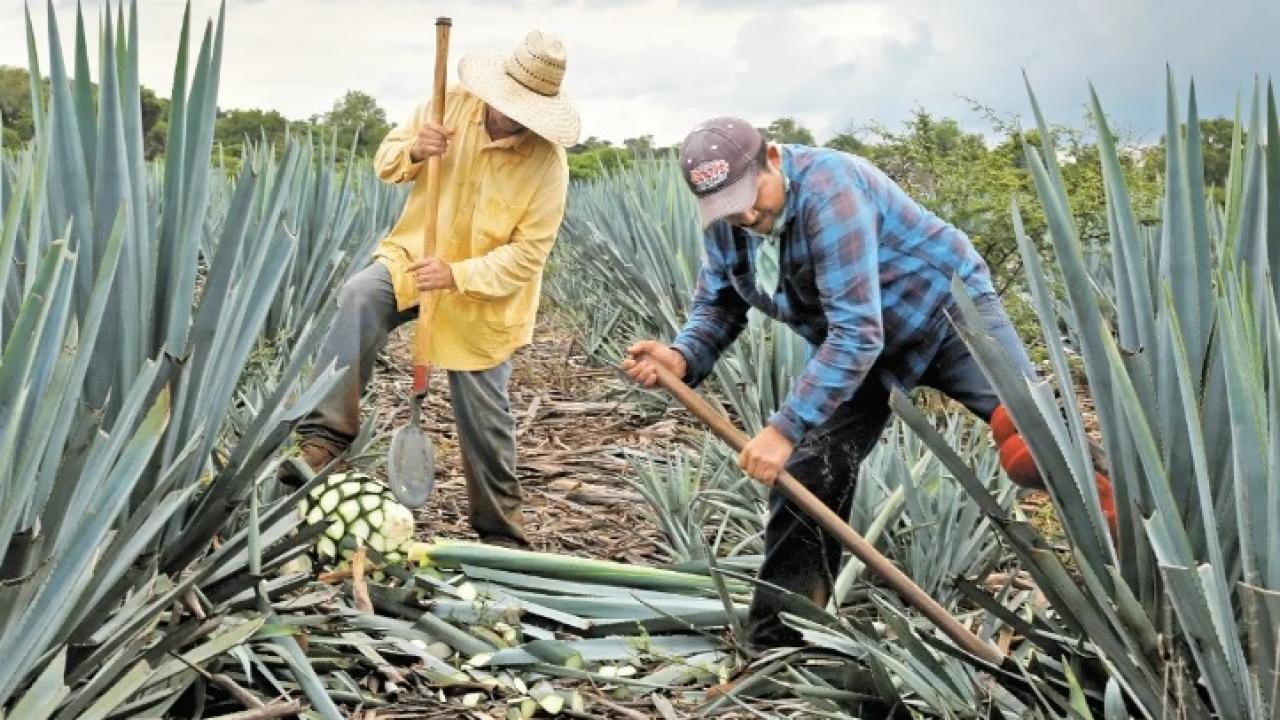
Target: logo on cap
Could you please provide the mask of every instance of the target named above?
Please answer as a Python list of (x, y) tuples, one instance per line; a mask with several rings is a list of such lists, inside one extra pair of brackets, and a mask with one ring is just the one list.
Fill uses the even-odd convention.
[(730, 170), (729, 163), (723, 159), (716, 159), (700, 163), (689, 172), (689, 180), (697, 193), (702, 194), (714, 189), (723, 183), (728, 177)]

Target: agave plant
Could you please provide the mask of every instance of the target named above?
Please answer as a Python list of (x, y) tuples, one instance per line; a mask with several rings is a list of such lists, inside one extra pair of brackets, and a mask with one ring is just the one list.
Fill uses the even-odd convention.
[[(884, 439), (864, 461), (855, 494), (851, 523), (873, 537), (882, 535), (886, 555), (899, 564), (919, 586), (944, 605), (953, 605), (962, 597), (954, 582), (956, 578), (984, 579), (1008, 560), (989, 517), (965, 496), (963, 490), (916, 434), (897, 421), (891, 423)], [(1017, 488), (1000, 473), (997, 458), (979, 423), (955, 411), (943, 417), (941, 435), (975, 470), (979, 482), (990, 490), (1004, 512), (1011, 512)], [(861, 563), (850, 557), (837, 585), (837, 598), (863, 573)]]
[[(371, 257), (373, 248), (399, 215), (407, 188), (380, 182), (370, 164), (351, 162), (340, 168), (336, 130), (328, 144), (321, 139), (294, 139), (302, 144), (301, 166), (315, 171), (299, 174), (289, 186), (289, 194), (277, 232), (291, 235), (296, 249), (266, 321), (263, 336), (273, 338), (295, 335), (330, 304), (342, 282)], [(272, 170), (272, 147), (265, 145), (247, 145), (249, 162), (257, 163), (265, 173)], [(268, 177), (256, 203), (260, 208), (273, 179)]]
[[(1168, 89), (1166, 190), (1160, 227), (1140, 228), (1119, 173), (1118, 160), (1098, 98), (1093, 96), (1111, 225), (1111, 297), (1099, 297), (1086, 263), (1084, 248), (1072, 224), (1051, 141), (1028, 156), (1042, 206), (1046, 207), (1057, 266), (1052, 273), (1038, 261), (1024, 232), (1019, 238), (1041, 324), (1048, 330), (1058, 325), (1057, 307), (1046, 288), (1057, 279), (1067, 291), (1065, 322), (1081, 355), (1116, 493), (1119, 533), (1112, 539), (1099, 508), (1082, 412), (1072, 404), (1061, 408), (1054, 396), (1075, 397), (1063, 344), (1052, 331), (1044, 333), (1057, 380), (1032, 383), (1023, 380), (988, 339), (978, 334), (966, 338), (1001, 392), (1045, 477), (1071, 548), (1071, 572), (1025, 525), (1001, 524), (1013, 547), (1051, 604), (1054, 622), (1069, 631), (1064, 639), (1039, 638), (1047, 652), (1090, 670), (1078, 675), (1080, 706), (1122, 716), (1124, 703), (1143, 716), (1265, 718), (1276, 713), (1276, 646), (1280, 496), (1270, 478), (1277, 451), (1280, 326), (1270, 257), (1279, 240), (1280, 197), (1268, 192), (1280, 179), (1275, 93), (1255, 91), (1247, 148), (1236, 138), (1225, 208), (1212, 207), (1205, 194), (1194, 85), (1183, 126), (1171, 76)], [(929, 441), (948, 463), (964, 468), (936, 436)], [(975, 501), (988, 499), (978, 486), (965, 482)], [(912, 409), (899, 397), (894, 404), (908, 417)], [(1114, 325), (1104, 320), (1106, 306), (1114, 307)], [(1050, 137), (1036, 108), (1043, 138)]]
[(759, 484), (744, 475), (737, 466), (728, 450), (708, 433), (696, 449), (679, 448), (665, 454), (635, 453), (628, 456), (635, 476), (633, 483), (648, 505), (665, 539), (664, 550), (674, 563), (689, 563), (707, 559), (708, 552), (720, 557), (759, 554), (762, 548), (763, 519), (766, 493)]
[[(1121, 177), (1118, 157), (1097, 97), (1093, 97), (1111, 229), (1109, 267), (1092, 263), (1072, 223), (1050, 135), (1031, 95), (1045, 147), (1027, 152), (1041, 204), (1046, 207), (1056, 267), (1041, 264), (1015, 213), (1024, 263), (1057, 380), (1028, 384), (986, 336), (966, 338), (1012, 411), (1044, 476), (1070, 546), (1070, 567), (1031, 527), (1002, 513), (968, 466), (903, 396), (894, 397), (894, 407), (946, 463), (968, 494), (989, 513), (1048, 603), (1048, 612), (1037, 612), (1028, 623), (1006, 597), (988, 598), (968, 588), (965, 593), (1044, 653), (1039, 664), (1023, 652), (1015, 655), (1024, 679), (998, 674), (999, 687), (1015, 692), (1031, 678), (1052, 711), (1111, 717), (1275, 717), (1276, 697), (1278, 497), (1269, 472), (1277, 453), (1276, 388), (1280, 327), (1271, 267), (1280, 198), (1269, 192), (1280, 176), (1274, 92), (1255, 91), (1247, 148), (1241, 144), (1238, 121), (1226, 207), (1215, 207), (1205, 194), (1194, 86), (1183, 125), (1171, 77), (1167, 110), (1166, 190), (1159, 227), (1140, 227)], [(1074, 397), (1073, 375), (1057, 330), (1062, 319), (1069, 329), (1068, 341), (1080, 352), (1117, 498), (1120, 525), (1113, 539), (1101, 514), (1083, 414), (1072, 402), (1062, 407), (1055, 397)], [(933, 664), (933, 678), (944, 655), (909, 641), (886, 652)], [(834, 648), (830, 628), (809, 629), (813, 641)], [(1057, 303), (1048, 288), (1065, 288), (1065, 302)]]
[[(293, 510), (305, 493), (263, 506), (255, 488), (272, 473), (267, 459), (333, 378), (325, 372), (303, 393), (299, 381), (331, 316), (333, 295), (351, 261), (386, 219), (386, 198), (325, 189), (333, 164), (313, 170), (303, 143), (290, 142), (279, 159), (261, 153), (227, 186), (209, 164), (223, 37), (223, 16), (206, 26), (200, 48), (192, 54), (187, 10), (176, 62), (165, 161), (149, 168), (142, 158), (138, 73), (138, 14), (135, 4), (128, 19), (105, 12), (101, 22), (98, 91), (94, 103), (83, 18), (77, 17), (75, 75), (69, 78), (52, 7), (48, 19), (50, 98), (41, 98), (33, 25), (26, 17), (37, 139), (29, 149), (5, 158), (0, 176), (0, 383), (0, 568), (0, 708), (22, 718), (164, 712), (200, 676), (196, 666), (252, 637), (262, 623), (231, 621), (226, 603), (268, 570), (302, 551), (322, 528), (290, 536), (300, 523)], [(287, 658), (292, 678), (326, 718), (340, 715), (290, 634), (263, 640)], [(251, 397), (237, 391), (255, 348), (282, 331), (290, 337), (290, 351)], [(235, 432), (226, 434), (223, 421), (249, 397)], [(299, 255), (298, 228), (321, 228), (305, 251)], [(156, 625), (184, 597), (187, 611)]]
[[(1070, 672), (1035, 659), (1040, 648), (1030, 643), (1013, 649), (1008, 670), (1018, 671), (993, 684), (989, 667), (976, 666), (928, 634), (923, 620), (868, 575), (859, 560), (849, 557), (836, 581), (832, 601), (825, 610), (795, 599), (796, 614), (784, 614), (784, 619), (802, 632), (808, 647), (770, 652), (755, 660), (737, 690), (738, 702), (755, 695), (784, 695), (802, 699), (808, 705), (788, 716), (890, 716), (897, 712), (916, 717), (1043, 717), (1068, 712), (1072, 702)], [(1004, 642), (1032, 623), (1014, 623), (1015, 618), (1036, 616), (1038, 597), (1021, 576), (1015, 561), (999, 542), (1001, 525), (1024, 520), (1013, 502), (1017, 489), (1000, 473), (997, 458), (984, 427), (965, 414), (952, 413), (935, 422), (915, 411), (905, 420), (896, 420), (863, 464), (854, 497), (850, 523), (932, 595), (989, 641)], [(723, 709), (735, 699), (722, 697), (701, 708), (707, 714)], [(987, 504), (973, 503), (964, 495), (971, 487), (984, 493)], [(729, 570), (721, 563), (720, 572), (737, 579), (739, 567)], [(945, 459), (931, 450), (935, 443), (949, 452)], [(1048, 626), (1044, 633), (1063, 632), (1061, 628)]]

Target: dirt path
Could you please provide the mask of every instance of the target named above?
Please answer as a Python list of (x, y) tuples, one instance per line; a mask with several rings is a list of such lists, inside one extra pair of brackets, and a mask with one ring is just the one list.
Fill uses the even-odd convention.
[[(644, 502), (627, 481), (628, 465), (624, 448), (669, 447), (677, 431), (673, 421), (653, 422), (639, 411), (627, 387), (612, 370), (590, 366), (572, 338), (548, 312), (535, 330), (534, 344), (517, 352), (511, 385), (512, 406), (517, 419), (518, 471), (525, 497), (525, 520), (531, 541), (538, 550), (650, 565), (667, 560), (658, 541), (660, 536)], [(423, 421), (437, 448), (437, 486), (429, 506), (420, 511), (419, 532), (423, 537), (476, 538), (467, 521), (467, 500), (445, 376), (435, 371)], [(408, 420), (408, 407), (401, 397), (411, 383), (410, 324), (396, 332), (378, 362), (371, 388), (379, 418), (379, 434), (363, 456), (380, 475), (391, 431)]]

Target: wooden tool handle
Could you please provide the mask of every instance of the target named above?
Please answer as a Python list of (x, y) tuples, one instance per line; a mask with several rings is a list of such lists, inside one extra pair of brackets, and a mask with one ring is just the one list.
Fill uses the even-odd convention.
[[(426, 393), (430, 369), (429, 359), (430, 337), (430, 327), (435, 308), (437, 293), (433, 291), (420, 292), (418, 318), (414, 339), (413, 395), (418, 398)], [(436, 46), (432, 103), (432, 121), (438, 125), (443, 124), (446, 96), (447, 63), (449, 38), (452, 22), (450, 18), (440, 16), (436, 21)], [(424, 224), (422, 259), (433, 257), (436, 249), (440, 179), (440, 156), (432, 156), (427, 159), (427, 206)]]
[[(842, 544), (904, 599), (929, 619), (961, 648), (977, 657), (995, 665), (1000, 665), (1005, 659), (1004, 653), (968, 630), (908, 577), (895, 566), (841, 518), (786, 471), (782, 471), (773, 486), (783, 492), (787, 498), (820, 524), (824, 530), (839, 539)], [(750, 438), (657, 360), (651, 360), (657, 371), (659, 384), (733, 449), (740, 453)]]

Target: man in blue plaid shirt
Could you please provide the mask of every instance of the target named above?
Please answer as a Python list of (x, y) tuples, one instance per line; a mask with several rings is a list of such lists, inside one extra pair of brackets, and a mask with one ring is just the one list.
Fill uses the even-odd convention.
[[(689, 319), (671, 346), (645, 340), (631, 347), (623, 369), (646, 387), (657, 383), (653, 363), (660, 363), (692, 385), (700, 382), (745, 326), (750, 307), (790, 326), (813, 345), (814, 353), (783, 404), (739, 455), (738, 463), (748, 475), (770, 485), (783, 467), (843, 518), (849, 515), (858, 466), (875, 445), (889, 419), (889, 388), (925, 385), (939, 389), (987, 420), (1000, 401), (950, 321), (958, 315), (951, 293), (952, 277), (959, 277), (985, 318), (985, 332), (996, 338), (1029, 376), (1035, 372), (993, 288), (988, 268), (966, 235), (915, 202), (895, 183), (865, 159), (828, 149), (766, 143), (749, 122), (719, 117), (697, 127), (683, 143), (680, 162), (687, 183), (698, 198), (706, 251)], [(840, 560), (841, 546), (775, 490), (771, 495), (760, 579), (826, 605)], [(799, 634), (779, 621), (784, 595), (763, 587), (755, 593), (749, 617), (749, 642), (759, 647), (799, 644)], [(778, 287), (759, 288), (757, 254), (770, 243), (778, 249)]]

